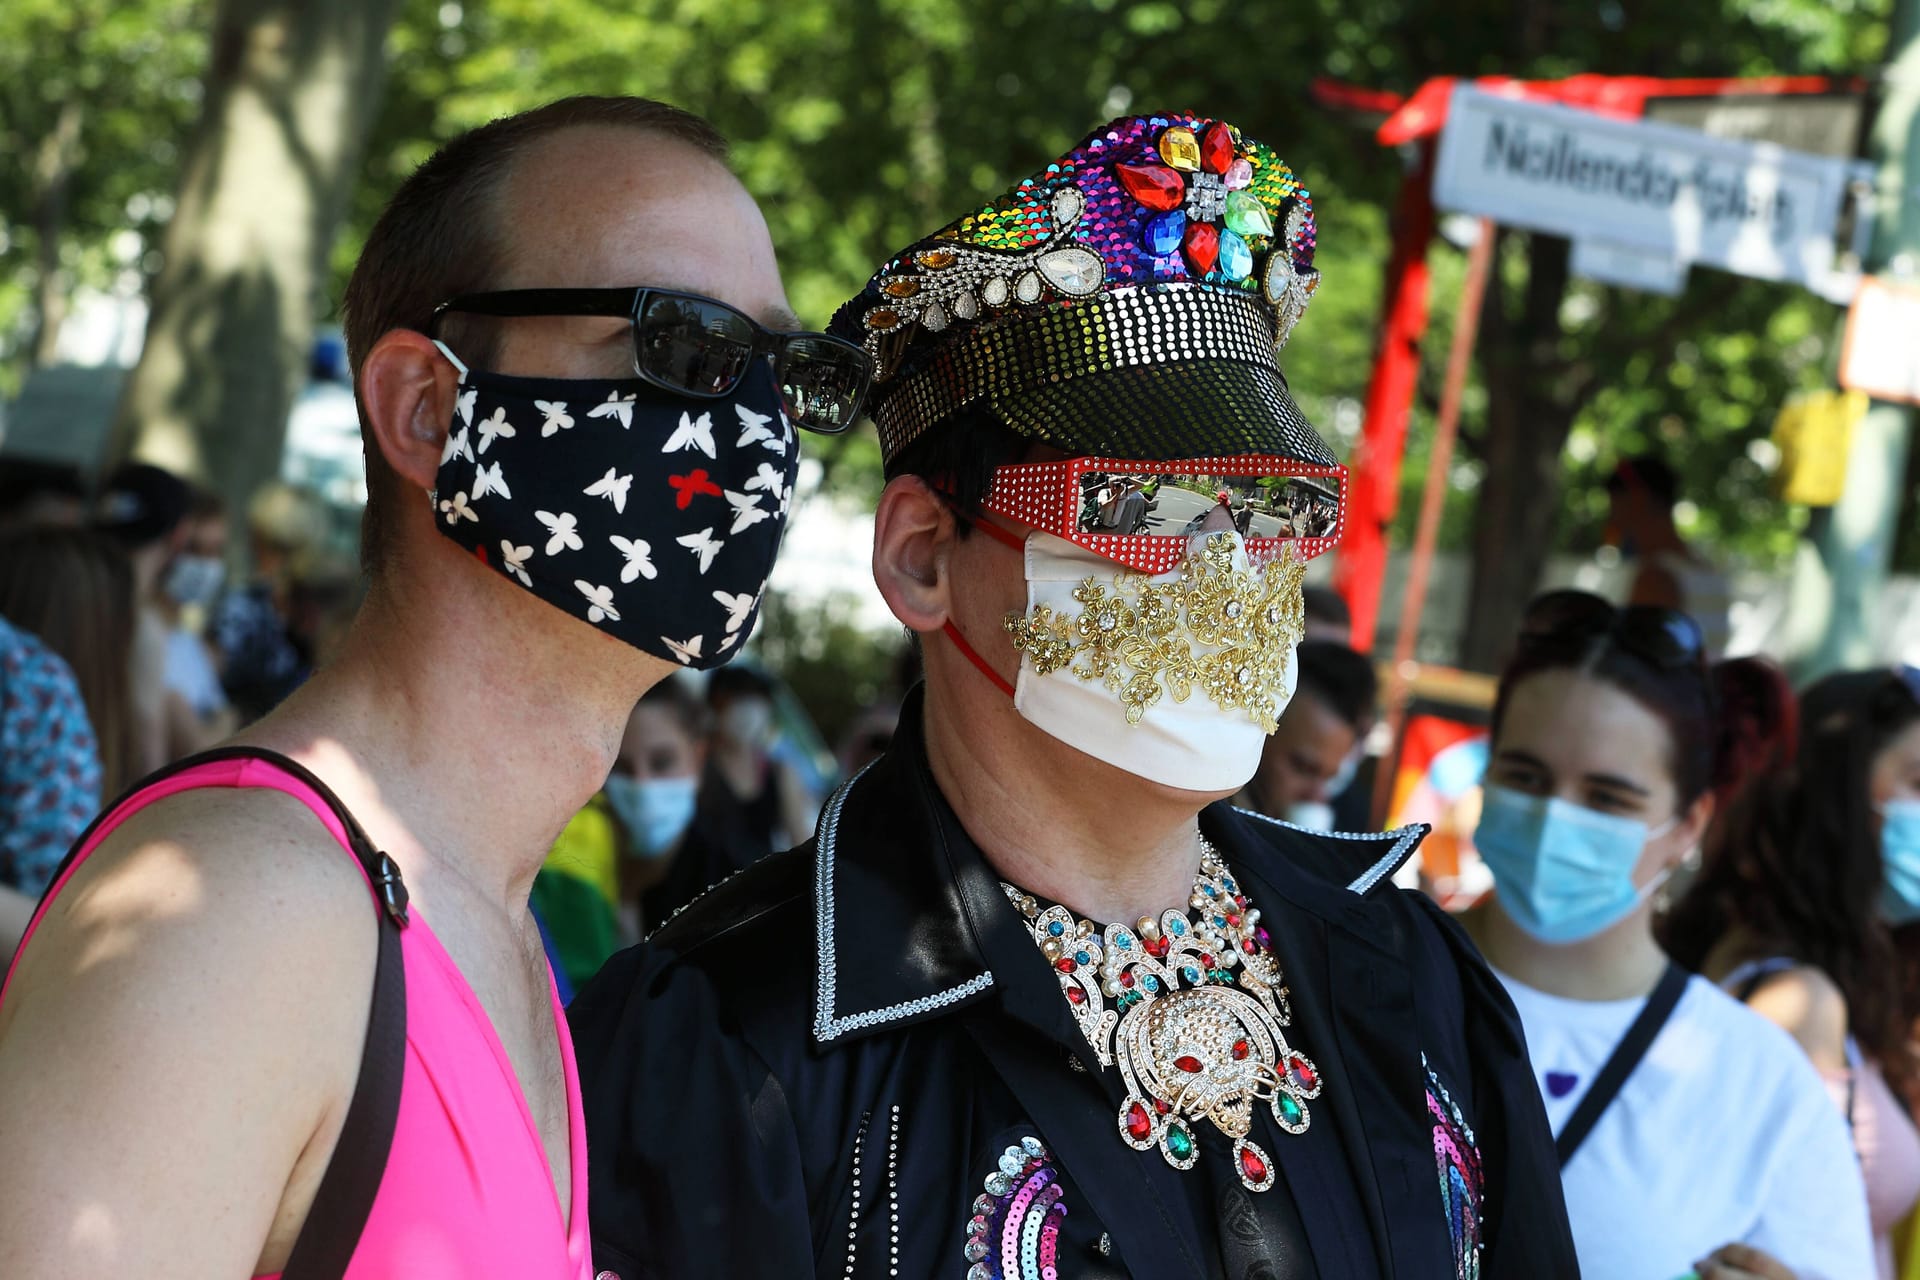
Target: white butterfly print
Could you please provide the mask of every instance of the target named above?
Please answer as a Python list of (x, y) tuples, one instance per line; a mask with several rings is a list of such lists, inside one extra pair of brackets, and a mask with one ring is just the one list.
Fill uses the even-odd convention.
[(483, 456), (496, 438), (516, 438), (516, 430), (506, 420), (504, 405), (496, 408), (494, 414), (481, 422), (478, 428), (480, 439), (478, 451)]
[(583, 492), (587, 496), (606, 497), (612, 502), (617, 512), (623, 514), (629, 490), (634, 478), (632, 474), (621, 476), (617, 475), (617, 469), (610, 467), (605, 475), (599, 480), (588, 486)]
[(716, 591), (711, 594), (729, 613), (725, 631), (730, 634), (739, 630), (757, 603), (759, 597), (745, 593), (733, 594), (723, 591)]
[(450, 499), (442, 500), (439, 505), (440, 511), (444, 514), (449, 525), (455, 525), (462, 519), (478, 523), (478, 517), (469, 505), (469, 495), (464, 491), (459, 491)]
[(456, 409), (464, 425), (471, 426), (473, 414), (477, 399), (477, 388), (469, 388), (456, 395)]
[(740, 633), (733, 633), (725, 636), (717, 648), (716, 652), (724, 652), (730, 649), (738, 642), (741, 637)]
[(728, 490), (724, 492), (725, 498), (733, 508), (733, 522), (729, 534), (738, 534), (744, 529), (769, 518), (771, 513), (760, 508), (761, 494), (745, 494)]
[(575, 580), (575, 586), (589, 602), (588, 621), (592, 623), (598, 623), (604, 620), (621, 621), (620, 615), (613, 604), (611, 587), (592, 585), (584, 580)]
[(545, 548), (545, 554), (550, 557), (557, 555), (561, 549), (583, 550), (583, 542), (578, 534), (576, 517), (572, 513), (564, 512), (556, 514), (545, 511), (536, 511), (535, 516), (546, 528), (550, 536)]
[(703, 638), (697, 635), (684, 642), (676, 641), (663, 635), (661, 639), (669, 648), (681, 664), (686, 665), (700, 658)]
[(444, 466), (457, 455), (462, 457), (469, 463), (476, 461), (472, 446), (470, 442), (468, 429), (464, 426), (457, 430), (450, 432), (444, 447), (440, 465)]
[(743, 487), (749, 490), (764, 490), (776, 499), (781, 498), (785, 487), (784, 473), (770, 463), (763, 462), (759, 466), (753, 479), (748, 480)]
[(712, 538), (713, 529), (709, 527), (694, 534), (680, 536), (676, 540), (678, 544), (689, 549), (698, 558), (700, 571), (703, 575), (708, 571), (715, 557), (724, 545), (724, 540)]
[(512, 495), (503, 476), (501, 464), (498, 460), (489, 465), (483, 465), (477, 468), (471, 496), (476, 500), (496, 492), (501, 496), (510, 499)]
[(650, 580), (657, 576), (657, 571), (650, 558), (651, 550), (649, 542), (641, 539), (628, 539), (614, 534), (609, 540), (622, 554), (626, 562), (622, 570), (621, 579), (622, 583), (631, 583), (643, 575)]
[(531, 579), (526, 569), (526, 563), (533, 553), (532, 546), (515, 547), (509, 539), (499, 542), (503, 568), (521, 582), (523, 586), (532, 587)]
[(742, 430), (736, 442), (736, 447), (744, 447), (750, 444), (758, 443), (765, 444), (770, 441), (777, 441), (777, 437), (766, 425), (772, 421), (771, 415), (759, 414), (748, 409), (743, 405), (737, 403), (733, 406), (740, 421)]
[(544, 416), (541, 437), (548, 438), (560, 431), (573, 428), (574, 421), (565, 402), (535, 400), (536, 407)]
[(609, 393), (608, 400), (589, 411), (588, 416), (592, 418), (612, 417), (617, 418), (624, 429), (630, 429), (636, 393), (630, 393), (623, 397), (616, 390)]
[(711, 415), (703, 412), (697, 420), (683, 412), (679, 425), (662, 448), (663, 453), (697, 448), (711, 459), (717, 458)]

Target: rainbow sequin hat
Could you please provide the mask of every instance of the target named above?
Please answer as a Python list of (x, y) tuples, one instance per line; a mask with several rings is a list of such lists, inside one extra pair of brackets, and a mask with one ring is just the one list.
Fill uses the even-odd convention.
[(897, 254), (836, 314), (830, 331), (865, 345), (877, 370), (870, 406), (887, 462), (960, 409), (982, 401), (1018, 433), (1071, 454), (1153, 459), (1263, 453), (1331, 467), (1336, 459), (1293, 400), (1276, 358), (1316, 289), (1315, 227), (1309, 193), (1273, 150), (1226, 123), (1184, 112), (1116, 119), (1000, 197)]

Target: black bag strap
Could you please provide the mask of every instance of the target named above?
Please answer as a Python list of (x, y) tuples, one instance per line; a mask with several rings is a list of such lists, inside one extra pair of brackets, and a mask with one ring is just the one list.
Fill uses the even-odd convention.
[(408, 896), (400, 870), (390, 857), (376, 848), (354, 816), (316, 775), (291, 759), (260, 747), (222, 747), (184, 759), (138, 782), (100, 815), (67, 856), (70, 863), (103, 821), (159, 782), (201, 766), (235, 760), (256, 760), (301, 782), (323, 801), (346, 829), (350, 849), (369, 878), (381, 908), (377, 956), (368, 1025), (355, 1087), (337, 1143), (282, 1275), (282, 1280), (341, 1280), (358, 1244), (383, 1176), (396, 1124), (404, 1071), (407, 1018), (405, 979), (399, 932), (408, 923)]
[(1555, 1143), (1560, 1166), (1565, 1168), (1607, 1109), (1671, 1016), (1685, 990), (1690, 974), (1670, 961), (1636, 1020), (1632, 1023), (1582, 1098)]

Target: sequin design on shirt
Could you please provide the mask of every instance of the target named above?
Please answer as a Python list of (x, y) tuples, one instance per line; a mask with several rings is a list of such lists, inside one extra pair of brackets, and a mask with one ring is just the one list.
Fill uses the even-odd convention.
[(965, 1280), (1058, 1280), (1057, 1262), (1061, 1224), (1067, 1213), (1057, 1167), (1042, 1142), (1029, 1135), (1004, 1150), (993, 1172), (985, 1178), (983, 1193), (973, 1202), (964, 1251), (968, 1266)]
[(1480, 1280), (1483, 1238), (1484, 1182), (1481, 1158), (1474, 1135), (1462, 1112), (1423, 1054), (1422, 1061), (1428, 1084), (1426, 1103), (1432, 1127), (1440, 1190), (1453, 1250), (1455, 1280)]

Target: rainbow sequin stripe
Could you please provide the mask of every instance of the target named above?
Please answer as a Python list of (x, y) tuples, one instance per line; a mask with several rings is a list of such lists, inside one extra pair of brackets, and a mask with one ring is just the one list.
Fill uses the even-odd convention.
[(1484, 1178), (1480, 1153), (1472, 1130), (1451, 1095), (1422, 1054), (1422, 1063), (1428, 1080), (1427, 1107), (1431, 1122), (1441, 1195), (1453, 1248), (1455, 1280), (1480, 1280), (1483, 1242), (1484, 1202)]
[(1057, 1262), (1061, 1224), (1067, 1213), (1058, 1170), (1044, 1145), (1032, 1135), (1006, 1148), (972, 1206), (964, 1252), (968, 1265), (966, 1280), (1058, 1280)]

